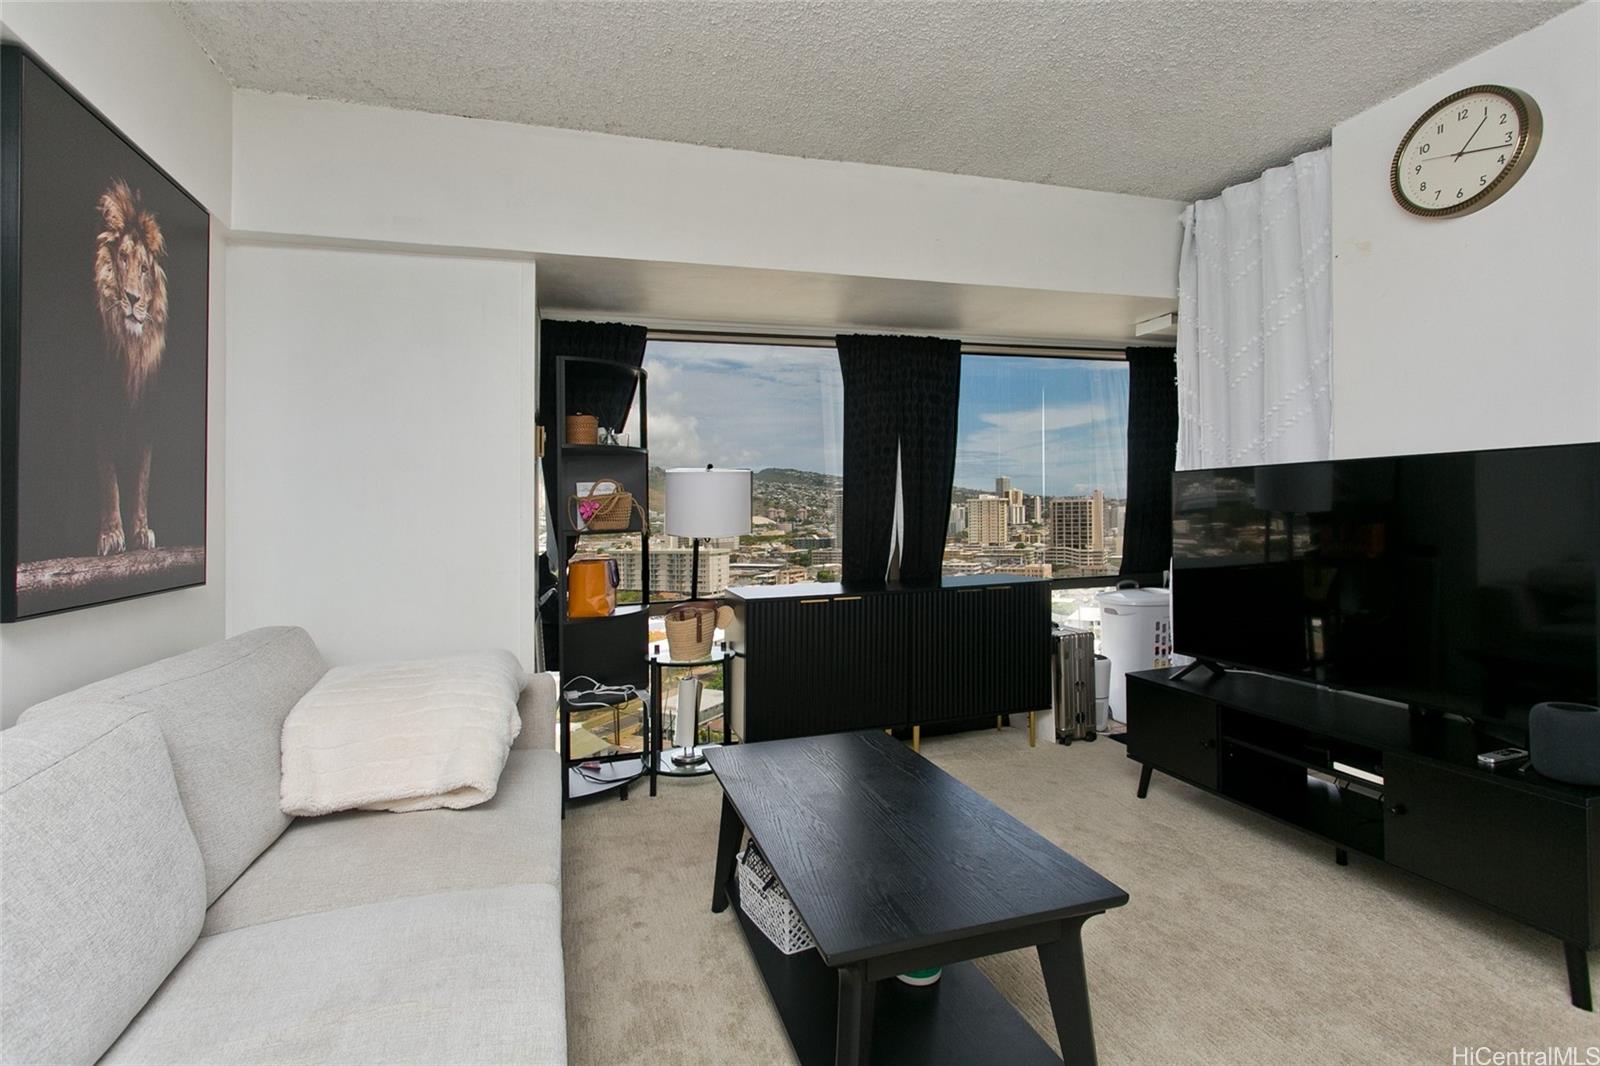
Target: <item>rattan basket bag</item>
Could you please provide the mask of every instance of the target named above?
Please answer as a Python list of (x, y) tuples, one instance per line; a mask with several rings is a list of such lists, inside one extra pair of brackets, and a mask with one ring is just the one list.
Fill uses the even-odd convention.
[(732, 607), (719, 606), (710, 601), (690, 601), (676, 606), (665, 614), (664, 623), (669, 655), (677, 662), (690, 662), (704, 660), (709, 656), (714, 632), (718, 626), (725, 626), (733, 619)]
[(641, 530), (647, 527), (645, 512), (629, 491), (614, 479), (602, 479), (595, 482), (584, 495), (573, 494), (569, 499), (569, 515), (574, 528), (597, 532), (618, 532), (627, 530), (635, 511), (641, 517)]

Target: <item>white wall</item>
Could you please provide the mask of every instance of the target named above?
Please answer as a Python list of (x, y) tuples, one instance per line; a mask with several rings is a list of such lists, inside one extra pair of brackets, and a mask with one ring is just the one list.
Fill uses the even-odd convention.
[[(1333, 220), (1334, 438), (1337, 455), (1350, 456), (1573, 442), (1600, 438), (1600, 158), (1600, 6), (1592, 3), (1569, 11), (1335, 127), (1333, 137)], [(1524, 178), (1497, 202), (1464, 218), (1436, 220), (1413, 217), (1390, 196), (1388, 170), (1396, 145), (1419, 115), (1452, 91), (1487, 81), (1530, 92), (1544, 111), (1544, 141)]]
[(57, 4), (8, 2), (0, 10), (5, 38), (20, 41), (90, 101), (212, 211), (214, 218), (211, 244), (207, 535), (208, 585), (0, 626), (0, 724), (8, 725), (31, 704), (117, 672), (221, 638), (224, 624), (223, 427), (226, 257), (220, 221), (229, 217), (231, 188), (231, 90), (164, 4)]
[(335, 662), (503, 644), (533, 664), (532, 379), (536, 325), (532, 264), (503, 261), (552, 254), (705, 264), (1120, 296), (1174, 298), (1180, 203), (881, 167), (804, 160), (245, 92), (235, 95), (235, 244), (230, 250), (229, 563), (228, 632), (281, 621), (304, 624)]
[(8, 40), (17, 40), (103, 114), (225, 224), (231, 223), (232, 200), (233, 90), (166, 3), (68, 3), (7, 0), (0, 8), (0, 22)]
[(241, 91), (235, 110), (235, 230), (275, 234), (747, 267), (1089, 293), (1173, 297), (1183, 204), (1171, 201), (896, 168), (794, 158)]
[(533, 348), (537, 328), (533, 263), (367, 251), (236, 244), (229, 251), (229, 345), (227, 525), (229, 530), (227, 628), (230, 634), (261, 625), (291, 623), (306, 627), (332, 662), (411, 657), (487, 647), (506, 647), (533, 664)]

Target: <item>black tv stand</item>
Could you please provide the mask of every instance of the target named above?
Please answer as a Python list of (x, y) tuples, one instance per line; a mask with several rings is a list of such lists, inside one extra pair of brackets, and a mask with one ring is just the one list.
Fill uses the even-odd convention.
[(1326, 688), (1245, 672), (1213, 675), (1202, 683), (1184, 680), (1185, 670), (1130, 673), (1127, 680), (1127, 755), (1142, 765), (1138, 795), (1143, 798), (1155, 769), (1299, 828), (1331, 843), (1340, 866), (1355, 851), (1441, 884), (1558, 938), (1564, 943), (1571, 1002), (1583, 1010), (1593, 1010), (1587, 952), (1600, 946), (1600, 790), (1546, 779), (1529, 769), (1493, 772), (1476, 765), (1477, 754), (1505, 746), (1505, 741), (1476, 722), (1453, 715), (1426, 714)]

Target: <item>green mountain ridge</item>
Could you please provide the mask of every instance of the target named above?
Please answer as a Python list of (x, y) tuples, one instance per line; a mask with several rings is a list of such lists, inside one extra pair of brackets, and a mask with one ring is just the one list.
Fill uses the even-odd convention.
[(770, 485), (785, 484), (816, 488), (842, 488), (842, 477), (834, 475), (788, 468), (766, 468), (753, 473), (752, 477), (753, 483)]

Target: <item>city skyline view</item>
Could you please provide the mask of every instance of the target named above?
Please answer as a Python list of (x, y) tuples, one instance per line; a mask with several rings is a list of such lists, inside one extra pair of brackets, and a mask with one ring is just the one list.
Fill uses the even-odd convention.
[[(650, 341), (646, 354), (650, 396), (649, 444), (652, 462), (660, 467), (718, 465), (842, 475), (842, 387), (835, 350), (830, 346), (793, 346), (667, 341)], [(1016, 488), (1029, 495), (1084, 496), (1099, 488), (1109, 498), (1122, 498), (1126, 481), (1127, 366), (1123, 361), (975, 355), (963, 357), (954, 486), (980, 492), (992, 490), (996, 477), (1009, 476)]]
[[(693, 582), (691, 541), (664, 535), (665, 470), (675, 466), (743, 466), (752, 469), (751, 530), (745, 535), (707, 542), (700, 553), (697, 582), (702, 594), (716, 595), (727, 587), (839, 580), (842, 560), (842, 387), (835, 348), (827, 346), (652, 341), (647, 349), (650, 472), (647, 508), (652, 531), (648, 573), (637, 533), (589, 540), (588, 547), (618, 558), (620, 587), (634, 597), (647, 586), (653, 598), (683, 596)], [(1120, 568), (1125, 502), (1127, 367), (1122, 361), (975, 355), (963, 357), (956, 458), (942, 570), (946, 575), (1007, 574), (1041, 578), (1114, 577)], [(1060, 589), (1061, 607), (1079, 611), (1089, 601)], [(623, 432), (638, 434), (632, 420)]]

